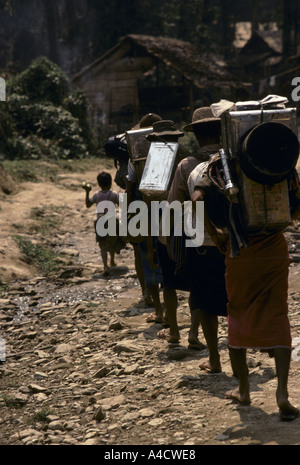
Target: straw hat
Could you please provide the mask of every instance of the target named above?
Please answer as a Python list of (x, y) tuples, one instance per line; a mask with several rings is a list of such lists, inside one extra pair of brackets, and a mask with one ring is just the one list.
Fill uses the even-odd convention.
[(151, 141), (157, 140), (157, 138), (165, 136), (171, 136), (180, 137), (184, 136), (184, 132), (177, 130), (172, 120), (162, 120), (154, 123), (153, 124), (153, 132), (149, 134), (146, 138)]
[(220, 118), (214, 116), (210, 107), (203, 107), (196, 109), (193, 114), (192, 121), (193, 122), (187, 125), (182, 129), (185, 131), (192, 132), (193, 130), (193, 126), (197, 125), (198, 124), (209, 123), (217, 121), (220, 121)]

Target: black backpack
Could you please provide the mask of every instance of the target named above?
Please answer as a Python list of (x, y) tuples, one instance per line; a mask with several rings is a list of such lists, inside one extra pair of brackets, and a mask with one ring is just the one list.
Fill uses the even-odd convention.
[(114, 159), (114, 163), (117, 170), (114, 180), (116, 184), (120, 187), (125, 190), (126, 188), (126, 178), (128, 171), (128, 165), (129, 155), (127, 149), (127, 142), (124, 134), (119, 134), (109, 138), (106, 142), (104, 146), (105, 152), (107, 156)]
[(108, 138), (108, 139), (104, 145), (105, 152), (108, 157), (113, 158), (116, 160), (121, 161), (128, 162), (129, 159), (129, 155), (127, 149), (127, 143), (126, 139), (125, 134), (119, 134)]

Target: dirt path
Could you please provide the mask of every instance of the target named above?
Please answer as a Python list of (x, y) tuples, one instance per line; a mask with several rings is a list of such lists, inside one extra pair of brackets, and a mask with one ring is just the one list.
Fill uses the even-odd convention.
[[(82, 180), (94, 182), (95, 172), (60, 174), (54, 182), (24, 183), (21, 191), (2, 197), (0, 215), (0, 273), (2, 282), (8, 280), (9, 286), (3, 290), (0, 301), (0, 336), (5, 343), (6, 360), (0, 366), (0, 444), (25, 444), (174, 445), (198, 445), (299, 444), (300, 418), (291, 423), (280, 423), (275, 399), (276, 381), (273, 361), (265, 354), (249, 350), (248, 359), (252, 397), (252, 406), (241, 407), (224, 398), (225, 391), (238, 385), (232, 375), (227, 348), (227, 328), (225, 319), (220, 320), (219, 343), (223, 372), (217, 375), (208, 375), (199, 369), (200, 360), (207, 356), (207, 350), (193, 351), (187, 349), (189, 313), (186, 293), (180, 292), (178, 315), (181, 332), (180, 345), (169, 345), (155, 337), (160, 325), (146, 323), (145, 318), (152, 311), (139, 302), (141, 295), (133, 263), (133, 252), (131, 246), (122, 251), (109, 279), (102, 277), (102, 267), (92, 228), (94, 210), (85, 210), (81, 185)], [(31, 264), (27, 264), (13, 237), (15, 233), (35, 243), (49, 246), (60, 253), (60, 266), (51, 280)], [(290, 270), (289, 304), (293, 338), (300, 337), (299, 279), (300, 231), (291, 227), (287, 233), (293, 259)], [(292, 360), (289, 390), (291, 402), (300, 407), (300, 361)]]

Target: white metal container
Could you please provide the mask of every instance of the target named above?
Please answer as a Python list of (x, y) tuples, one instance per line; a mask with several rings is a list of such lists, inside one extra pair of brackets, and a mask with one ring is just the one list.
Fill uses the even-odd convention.
[(166, 199), (168, 194), (175, 170), (178, 163), (178, 150), (179, 144), (171, 142), (166, 143), (162, 142), (152, 142), (148, 154), (139, 188), (140, 192), (148, 197), (160, 199)]

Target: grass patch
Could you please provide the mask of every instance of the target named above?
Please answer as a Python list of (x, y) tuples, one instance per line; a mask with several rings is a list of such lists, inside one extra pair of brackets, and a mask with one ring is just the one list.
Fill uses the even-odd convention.
[(58, 169), (55, 164), (52, 164), (44, 162), (31, 160), (5, 160), (1, 162), (4, 169), (13, 177), (14, 181), (19, 182), (38, 182), (44, 177), (51, 179), (57, 175)]
[(5, 282), (3, 282), (1, 276), (0, 277), (0, 298), (2, 298), (5, 294), (8, 289), (8, 284)]
[(33, 219), (36, 223), (33, 228), (34, 232), (38, 232), (45, 236), (50, 234), (61, 225), (64, 217), (63, 214), (67, 207), (61, 206), (63, 207), (55, 206), (50, 206), (48, 207), (35, 207), (31, 209), (30, 215), (30, 219)]
[(98, 157), (92, 157), (94, 158), (62, 160), (50, 161), (41, 159), (39, 160), (5, 160), (1, 161), (1, 164), (5, 170), (10, 174), (16, 182), (40, 182), (44, 180), (48, 180), (55, 182), (59, 174), (68, 173), (84, 173), (90, 170), (95, 172), (95, 179), (100, 168), (111, 169), (114, 167), (113, 160), (105, 157), (102, 158)]
[(9, 396), (5, 394), (3, 394), (2, 399), (3, 397), (3, 401), (6, 407), (10, 409), (17, 409), (21, 407), (22, 406), (19, 401), (12, 396)]
[(33, 423), (40, 422), (47, 422), (48, 424), (49, 420), (47, 418), (51, 413), (51, 411), (47, 409), (43, 409), (37, 412), (33, 415), (32, 420)]
[(42, 245), (33, 243), (32, 241), (25, 239), (18, 235), (13, 237), (15, 241), (26, 258), (26, 262), (30, 264), (34, 264), (42, 274), (47, 275), (57, 272), (59, 269), (59, 257), (57, 253), (50, 249)]

